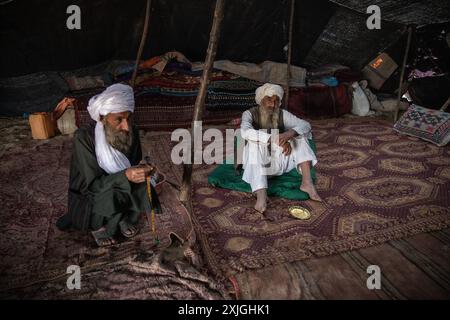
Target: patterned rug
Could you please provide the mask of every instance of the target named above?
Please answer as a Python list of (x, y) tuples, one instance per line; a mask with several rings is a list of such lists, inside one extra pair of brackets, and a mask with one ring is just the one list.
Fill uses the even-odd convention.
[[(325, 256), (373, 245), (423, 232), (441, 229), (450, 226), (450, 147), (439, 147), (412, 137), (401, 136), (392, 129), (392, 124), (382, 120), (367, 118), (352, 119), (332, 119), (324, 121), (311, 121), (318, 152), (317, 188), (325, 202), (321, 203), (310, 201), (297, 202), (278, 198), (271, 198), (265, 216), (255, 212), (253, 208), (255, 199), (251, 194), (214, 188), (207, 184), (207, 176), (215, 167), (201, 164), (194, 171), (192, 192), (193, 220), (206, 260), (216, 275), (229, 277), (247, 269), (258, 268), (314, 257)], [(287, 209), (292, 205), (301, 205), (311, 210), (312, 218), (306, 221), (296, 220), (290, 216)]]

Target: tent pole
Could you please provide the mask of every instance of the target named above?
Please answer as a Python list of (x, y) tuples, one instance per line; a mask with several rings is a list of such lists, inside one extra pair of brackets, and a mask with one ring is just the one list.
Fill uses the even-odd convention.
[(443, 111), (443, 113), (450, 104), (450, 97), (449, 97), (444, 104), (440, 109), (440, 111)]
[(412, 26), (408, 26), (408, 35), (406, 47), (402, 65), (401, 73), (399, 83), (398, 94), (396, 106), (394, 114), (394, 122), (396, 122), (397, 121), (399, 112), (400, 102), (402, 95), (402, 88), (404, 75), (405, 71), (405, 67), (406, 65), (410, 47), (413, 28)]
[(140, 62), (146, 38), (147, 38), (148, 28), (150, 10), (151, 4), (151, 0), (147, 0), (146, 7), (145, 19), (144, 24), (143, 31), (138, 51), (136, 59), (135, 66), (133, 73), (131, 83), (131, 85), (134, 89), (138, 69)]
[(289, 91), (291, 75), (291, 69), (292, 47), (292, 43), (293, 23), (295, 7), (295, 0), (291, 0), (290, 13), (289, 25), (288, 46), (287, 68), (287, 75), (285, 93), (285, 107), (286, 111), (288, 109), (289, 97)]
[(180, 201), (185, 202), (190, 198), (191, 181), (194, 157), (194, 133), (198, 133), (202, 135), (201, 126), (202, 115), (211, 71), (216, 54), (220, 33), (220, 29), (223, 16), (223, 9), (225, 0), (216, 0), (214, 15), (205, 62), (198, 95), (195, 103), (193, 119), (191, 127), (191, 162), (183, 165), (183, 177), (180, 194)]

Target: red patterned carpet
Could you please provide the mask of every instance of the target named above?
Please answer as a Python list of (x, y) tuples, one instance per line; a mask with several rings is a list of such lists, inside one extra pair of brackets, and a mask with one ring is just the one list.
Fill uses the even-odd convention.
[[(203, 165), (196, 169), (193, 179), (193, 213), (194, 224), (208, 264), (215, 273), (227, 277), (235, 275), (240, 272), (315, 257), (320, 257), (379, 244), (390, 240), (448, 227), (450, 222), (450, 147), (439, 147), (412, 137), (401, 136), (394, 132), (390, 123), (381, 120), (367, 119), (337, 119), (322, 121), (312, 121), (313, 133), (318, 149), (317, 185), (324, 202), (320, 203), (312, 201), (297, 202), (273, 197), (264, 216), (253, 210), (254, 197), (250, 194), (215, 188), (207, 185), (207, 175), (214, 167)], [(296, 220), (289, 215), (288, 206), (301, 204), (312, 212), (312, 218), (306, 221)]]

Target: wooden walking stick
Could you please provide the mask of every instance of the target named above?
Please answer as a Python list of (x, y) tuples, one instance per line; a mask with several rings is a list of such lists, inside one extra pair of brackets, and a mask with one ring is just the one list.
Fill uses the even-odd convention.
[(157, 235), (156, 230), (156, 223), (155, 210), (154, 203), (152, 198), (151, 189), (151, 177), (147, 175), (146, 180), (147, 194), (151, 207), (151, 227), (153, 238), (153, 240), (156, 245), (160, 244), (160, 241)]
[[(223, 18), (223, 9), (225, 0), (216, 0), (213, 22), (210, 34), (205, 63), (198, 95), (195, 103), (193, 119), (191, 127), (191, 162), (183, 165), (183, 179), (180, 194), (180, 200), (186, 202), (190, 196), (192, 171), (194, 156), (194, 149), (193, 151), (194, 143), (193, 134), (199, 130), (201, 126), (198, 121), (201, 121), (210, 75), (217, 49), (220, 32), (221, 23)], [(202, 134), (201, 130), (199, 133)]]
[(290, 13), (289, 26), (288, 43), (288, 47), (287, 68), (287, 78), (285, 92), (285, 101), (284, 105), (286, 110), (288, 109), (289, 97), (289, 91), (291, 75), (291, 67), (292, 47), (292, 43), (293, 23), (295, 7), (295, 0), (291, 0)]
[(137, 74), (145, 42), (145, 41), (147, 37), (149, 20), (150, 10), (151, 4), (151, 0), (147, 0), (146, 7), (145, 19), (144, 24), (143, 31), (138, 51), (136, 59), (135, 66), (133, 73), (131, 83), (131, 85), (134, 89)]

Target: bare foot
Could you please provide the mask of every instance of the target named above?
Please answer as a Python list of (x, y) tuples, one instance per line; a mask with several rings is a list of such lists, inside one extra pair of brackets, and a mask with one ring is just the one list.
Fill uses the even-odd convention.
[(267, 204), (267, 194), (266, 189), (260, 189), (255, 192), (257, 196), (257, 200), (255, 205), (254, 207), (258, 212), (262, 213), (266, 210)]
[(317, 191), (314, 185), (312, 184), (303, 184), (300, 186), (300, 190), (305, 192), (309, 195), (310, 199), (316, 201), (321, 202), (323, 201), (317, 192)]

